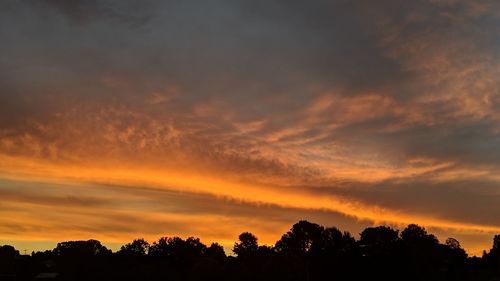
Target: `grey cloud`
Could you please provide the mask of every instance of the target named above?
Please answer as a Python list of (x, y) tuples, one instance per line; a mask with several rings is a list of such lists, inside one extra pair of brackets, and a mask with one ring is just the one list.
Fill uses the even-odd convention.
[(347, 187), (341, 188), (336, 187), (332, 188), (312, 188), (315, 194), (319, 194), (340, 196), (348, 201), (359, 202), (393, 210), (397, 210), (405, 214), (426, 217), (459, 223), (467, 223), (479, 225), (496, 226), (500, 225), (498, 215), (500, 208), (497, 203), (500, 199), (500, 194), (498, 190), (498, 182), (478, 179), (472, 180), (449, 180), (436, 182), (423, 177), (392, 179), (373, 184), (354, 182), (348, 183)]
[(115, 185), (107, 185), (105, 188), (132, 195), (144, 204), (153, 210), (158, 210), (168, 213), (191, 214), (212, 214), (226, 217), (249, 218), (265, 218), (269, 221), (292, 223), (302, 218), (306, 218), (324, 223), (328, 225), (348, 226), (357, 228), (356, 225), (365, 225), (370, 223), (367, 221), (358, 221), (351, 217), (333, 211), (321, 210), (303, 209), (288, 207), (284, 207), (273, 204), (263, 203), (251, 203), (229, 198), (219, 197), (213, 195), (200, 193), (192, 193), (142, 187), (119, 186)]
[[(489, 165), (498, 166), (498, 161), (499, 157), (497, 147), (500, 140), (497, 130), (497, 124), (489, 120), (479, 120), (470, 122), (453, 124), (441, 124), (433, 126), (421, 126), (390, 133), (373, 133), (366, 139), (378, 149), (387, 153), (393, 157), (401, 156), (405, 158), (426, 157), (439, 159), (443, 161), (455, 161), (463, 165), (467, 165), (472, 167), (477, 166)], [(356, 128), (360, 131), (364, 128)], [(359, 135), (364, 133), (358, 131)]]
[[(380, 55), (371, 38), (360, 39), (356, 37), (368, 37), (352, 19), (342, 12), (340, 4), (334, 5), (326, 1), (318, 2), (305, 6), (298, 2), (222, 2), (218, 3), (166, 2), (156, 8), (158, 14), (145, 30), (130, 29), (126, 26), (98, 24), (81, 27), (68, 27), (57, 20), (39, 16), (23, 24), (24, 32), (33, 33), (35, 28), (43, 30), (31, 39), (22, 38), (17, 34), (7, 34), (14, 57), (22, 56), (33, 57), (40, 62), (41, 69), (26, 69), (16, 75), (28, 76), (30, 80), (41, 75), (45, 77), (48, 71), (65, 70), (63, 75), (77, 83), (85, 79), (94, 79), (99, 77), (86, 77), (115, 71), (137, 73), (147, 77), (148, 83), (136, 77), (134, 84), (160, 84), (165, 78), (180, 84), (197, 100), (206, 95), (223, 95), (234, 104), (245, 103), (246, 96), (292, 95), (299, 101), (304, 98), (308, 87), (319, 79), (321, 84), (344, 84), (347, 80), (352, 85), (364, 84), (359, 78), (366, 80), (387, 79), (398, 75), (398, 67)], [(97, 11), (101, 2), (63, 2), (55, 1), (53, 5), (71, 15), (86, 18), (84, 10)], [(83, 83), (82, 95), (97, 92), (110, 94), (107, 88), (94, 84)], [(33, 54), (31, 47), (18, 49), (22, 42), (41, 47)], [(382, 75), (386, 67), (392, 75)], [(62, 89), (64, 95), (75, 95)], [(263, 63), (253, 63), (258, 59)], [(88, 88), (93, 84), (97, 88)]]
[(3, 202), (18, 202), (35, 204), (42, 205), (59, 205), (89, 207), (96, 207), (101, 206), (108, 205), (112, 202), (109, 200), (103, 200), (96, 198), (81, 196), (68, 196), (64, 197), (58, 196), (36, 196), (29, 194), (23, 194), (23, 192), (11, 192), (3, 190), (0, 190), (0, 194)]
[[(439, 44), (444, 45), (458, 41), (473, 42), (476, 50), (497, 55), (495, 44), (483, 30), (491, 30), (498, 18), (485, 10), (480, 17), (471, 15), (471, 6), (465, 1), (455, 1), (444, 3), (437, 1), (386, 1), (382, 3), (369, 1), (316, 1), (306, 5), (301, 1), (221, 1), (202, 3), (188, 1), (144, 2), (143, 6), (155, 12), (142, 29), (114, 23), (106, 24), (96, 19), (109, 17), (109, 10), (132, 14), (137, 10), (136, 4), (92, 1), (63, 1), (51, 0), (44, 3), (75, 20), (94, 22), (81, 27), (67, 26), (57, 18), (47, 18), (45, 9), (18, 26), (10, 24), (1, 30), (7, 44), (3, 46), (2, 74), (1, 79), (5, 88), (0, 94), (0, 98), (6, 106), (2, 119), (17, 124), (16, 120), (29, 118), (43, 121), (43, 115), (60, 111), (77, 103), (102, 103), (127, 104), (133, 108), (144, 95), (154, 91), (161, 91), (170, 84), (178, 84), (184, 93), (173, 101), (174, 105), (162, 105), (160, 110), (169, 111), (176, 107), (179, 111), (190, 110), (194, 103), (205, 103), (214, 99), (224, 101), (226, 106), (220, 110), (231, 108), (237, 113), (236, 119), (249, 120), (260, 118), (274, 119), (266, 130), (272, 131), (298, 122), (294, 113), (318, 94), (311, 87), (317, 87), (321, 90), (340, 88), (339, 94), (352, 96), (364, 91), (378, 91), (410, 103), (419, 93), (439, 90), (437, 86), (418, 85), (421, 74), (406, 70), (405, 59), (420, 53), (405, 52), (406, 41), (423, 45), (422, 52), (433, 52)], [(445, 109), (448, 115), (455, 110), (447, 103), (439, 103), (433, 108), (426, 109), (425, 114), (439, 118)], [(10, 12), (28, 15), (30, 7), (42, 5), (32, 3), (21, 8), (12, 3)], [(354, 133), (352, 128), (345, 131), (334, 132), (326, 139), (341, 139)], [(111, 86), (102, 81), (109, 75), (115, 75), (122, 86)], [(282, 100), (278, 103), (268, 102), (269, 95)], [(5, 22), (16, 22), (16, 17), (6, 15)], [(496, 6), (492, 1), (481, 1), (477, 4)], [(318, 128), (311, 128), (310, 134), (318, 133)], [(385, 37), (390, 37), (389, 43), (381, 43)], [(391, 52), (403, 52), (395, 58)], [(278, 116), (289, 116), (280, 121)]]
[(122, 23), (126, 23), (132, 25), (140, 25), (146, 23), (149, 19), (150, 15), (146, 13), (144, 8), (147, 7), (147, 2), (141, 3), (137, 3), (121, 1), (106, 1), (106, 2), (94, 0), (87, 1), (77, 0), (73, 1), (55, 0), (44, 0), (42, 1), (28, 1), (33, 5), (42, 8), (45, 6), (53, 8), (64, 15), (72, 22), (78, 24), (87, 24), (97, 20), (116, 20)]

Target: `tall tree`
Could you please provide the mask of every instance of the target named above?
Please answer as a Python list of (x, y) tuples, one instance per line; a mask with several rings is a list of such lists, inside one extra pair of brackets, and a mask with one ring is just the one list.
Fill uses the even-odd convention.
[(359, 244), (361, 248), (362, 254), (365, 256), (376, 256), (391, 255), (394, 251), (399, 240), (399, 231), (386, 226), (380, 226), (376, 227), (369, 227), (362, 231), (360, 234)]
[(245, 232), (240, 234), (238, 238), (239, 242), (234, 243), (233, 252), (239, 257), (246, 257), (252, 255), (256, 253), (258, 249), (258, 240), (256, 236), (249, 232)]
[(317, 247), (321, 247), (324, 229), (325, 228), (320, 225), (303, 220), (302, 220), (292, 226), (291, 230), (282, 236), (280, 240), (276, 243), (275, 247), (278, 252), (292, 253), (299, 256), (303, 256), (310, 251), (315, 249)]
[(150, 246), (150, 244), (145, 240), (141, 238), (142, 239), (136, 239), (132, 241), (132, 242), (122, 246), (119, 252), (119, 253), (127, 255), (144, 256), (148, 253)]

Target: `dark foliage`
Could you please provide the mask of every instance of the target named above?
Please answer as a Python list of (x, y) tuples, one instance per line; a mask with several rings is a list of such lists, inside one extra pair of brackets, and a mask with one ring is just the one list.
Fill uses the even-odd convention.
[(13, 246), (0, 246), (0, 280), (35, 280), (39, 279), (62, 280), (305, 280), (500, 280), (500, 234), (493, 238), (493, 247), (481, 257), (468, 257), (456, 239), (450, 237), (442, 244), (422, 227), (412, 224), (400, 232), (387, 226), (369, 227), (362, 231), (357, 241), (349, 232), (343, 232), (334, 227), (326, 227), (306, 221), (299, 221), (272, 246), (259, 245), (257, 237), (248, 231), (240, 235), (232, 250), (235, 256), (227, 256), (222, 246), (216, 243), (206, 246), (197, 238), (163, 237), (151, 244), (143, 239), (137, 239), (123, 246), (114, 254), (97, 240), (61, 242), (51, 251), (33, 253), (29, 256), (21, 255)]

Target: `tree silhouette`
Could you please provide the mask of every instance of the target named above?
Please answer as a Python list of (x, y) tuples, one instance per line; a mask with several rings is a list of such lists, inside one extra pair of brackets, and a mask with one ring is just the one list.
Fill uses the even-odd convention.
[(5, 274), (14, 272), (15, 260), (19, 255), (19, 251), (14, 248), (13, 246), (7, 245), (3, 245), (5, 246), (0, 246), (0, 281), (1, 279), (1, 274)]
[(239, 242), (234, 243), (233, 252), (239, 257), (247, 257), (252, 255), (256, 253), (258, 249), (258, 240), (256, 236), (249, 232), (245, 232), (240, 234), (238, 238)]
[(110, 254), (112, 252), (104, 246), (99, 241), (95, 240), (89, 240), (87, 241), (71, 241), (58, 243), (56, 248), (54, 249), (54, 253), (59, 256), (68, 257), (88, 257), (93, 256)]
[(401, 238), (404, 242), (421, 244), (422, 243), (437, 244), (438, 242), (437, 238), (433, 235), (427, 233), (426, 229), (422, 227), (415, 224), (409, 224), (401, 233)]
[(445, 242), (445, 245), (449, 247), (451, 249), (461, 249), (461, 248), (460, 244), (458, 240), (454, 238), (447, 238)]
[(352, 253), (353, 251), (357, 251), (357, 247), (355, 238), (348, 232), (342, 232), (338, 229), (334, 227), (328, 227), (330, 228), (325, 228), (321, 234), (321, 239), (319, 243), (319, 250), (323, 251), (328, 254), (343, 255)]
[(500, 251), (500, 234), (494, 236), (493, 241), (492, 251)]
[(292, 226), (291, 230), (282, 236), (280, 240), (276, 243), (275, 247), (278, 252), (285, 253), (294, 254), (298, 256), (304, 257), (308, 252), (315, 249), (315, 247), (321, 247), (322, 237), (324, 229), (321, 225), (302, 220)]
[(141, 238), (142, 239), (137, 239), (132, 241), (132, 242), (122, 246), (119, 252), (120, 253), (127, 255), (144, 256), (148, 253), (150, 246), (148, 242)]
[(487, 267), (491, 270), (496, 272), (500, 274), (500, 234), (493, 236), (493, 243), (492, 248), (488, 251), (490, 252), (483, 254), (483, 259)]
[(207, 257), (217, 260), (223, 260), (227, 257), (226, 256), (223, 246), (217, 243), (213, 243), (206, 249), (206, 253)]
[(169, 238), (167, 237), (162, 237), (156, 242), (151, 245), (149, 249), (149, 255), (159, 257), (168, 258), (179, 261), (191, 261), (196, 258), (200, 257), (205, 254), (207, 246), (200, 242), (199, 238), (190, 237), (184, 241), (182, 238), (176, 237)]
[(363, 256), (370, 256), (379, 257), (387, 255), (393, 255), (399, 241), (399, 231), (386, 226), (379, 226), (377, 227), (371, 227), (367, 228), (360, 233), (359, 245), (360, 245)]
[(463, 248), (461, 247), (460, 243), (457, 239), (453, 238), (447, 238), (446, 242), (445, 240), (445, 245), (448, 249), (447, 254), (448, 254), (448, 258), (453, 260), (453, 262), (458, 263), (464, 263), (467, 257), (467, 254)]
[(357, 241), (350, 233), (342, 231), (335, 227), (328, 227), (302, 220), (293, 225), (273, 246), (259, 246), (257, 237), (249, 232), (242, 233), (234, 245), (233, 251), (238, 257), (226, 256), (222, 246), (214, 242), (208, 247), (197, 238), (163, 237), (151, 244), (143, 239), (137, 239), (122, 246), (117, 253), (113, 253), (97, 240), (60, 242), (53, 251), (37, 252), (29, 256), (23, 256), (12, 246), (0, 246), (0, 280), (32, 280), (41, 272), (57, 272), (62, 280), (100, 281), (109, 280), (229, 280), (293, 280), (302, 281), (325, 280), (376, 280), (455, 281), (485, 281), (500, 280), (500, 235), (494, 235), (492, 248), (481, 257), (468, 258), (457, 239), (449, 238), (443, 243), (421, 226), (410, 224), (401, 232), (386, 226), (368, 227), (361, 232)]
[(19, 251), (17, 250), (12, 246), (8, 245), (3, 245), (5, 246), (0, 246), (0, 258), (3, 259), (12, 259), (19, 255)]

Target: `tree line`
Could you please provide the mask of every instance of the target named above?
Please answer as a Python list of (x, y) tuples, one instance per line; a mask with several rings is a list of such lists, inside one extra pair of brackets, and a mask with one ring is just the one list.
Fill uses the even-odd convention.
[(0, 280), (34, 280), (41, 279), (64, 280), (305, 280), (476, 280), (500, 280), (500, 235), (494, 236), (492, 248), (480, 257), (469, 257), (456, 239), (450, 237), (443, 243), (421, 226), (411, 224), (401, 231), (386, 226), (368, 227), (361, 232), (357, 240), (349, 233), (334, 227), (328, 227), (302, 220), (293, 225), (273, 246), (259, 245), (257, 237), (248, 231), (240, 234), (232, 249), (233, 255), (227, 255), (222, 246), (216, 243), (205, 245), (197, 238), (163, 237), (151, 244), (143, 239), (137, 239), (122, 246), (119, 251), (113, 252), (96, 240), (60, 242), (55, 249), (42, 252), (34, 252), (29, 256), (20, 255), (14, 247), (6, 245), (0, 247)]

